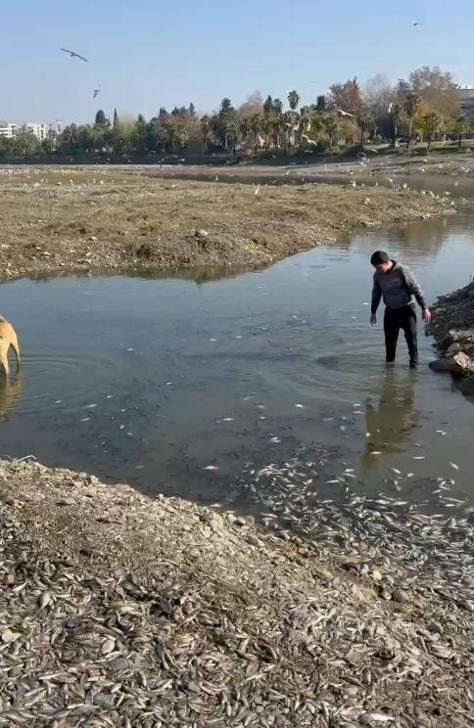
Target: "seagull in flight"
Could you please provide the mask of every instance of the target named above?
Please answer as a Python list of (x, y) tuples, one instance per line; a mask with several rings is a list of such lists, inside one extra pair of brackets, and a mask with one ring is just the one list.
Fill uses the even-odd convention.
[(94, 99), (98, 96), (101, 91), (101, 86), (97, 87), (99, 88), (94, 89), (93, 94), (93, 99)]
[(342, 109), (339, 109), (339, 108), (335, 110), (343, 116), (351, 117), (351, 119), (354, 115)]
[(414, 22), (413, 20), (413, 26), (415, 27), (420, 26), (423, 24), (419, 21), (415, 20)]
[(88, 59), (77, 53), (71, 50), (66, 49), (64, 48), (59, 49), (64, 52), (69, 54), (71, 58), (77, 58), (85, 62), (88, 62)]

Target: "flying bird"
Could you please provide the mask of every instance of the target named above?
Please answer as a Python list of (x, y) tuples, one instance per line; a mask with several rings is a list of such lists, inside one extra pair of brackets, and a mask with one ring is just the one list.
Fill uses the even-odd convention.
[(343, 116), (352, 117), (353, 117), (353, 114), (352, 114), (339, 108), (335, 110)]
[(88, 62), (88, 59), (77, 53), (71, 50), (66, 49), (64, 48), (59, 49), (64, 52), (69, 54), (71, 58), (77, 58), (85, 62)]
[(93, 94), (93, 99), (96, 99), (99, 94), (101, 90), (101, 86), (97, 87), (99, 88), (94, 89)]
[(415, 27), (420, 26), (423, 24), (419, 21), (415, 20), (414, 22), (413, 20), (413, 26)]

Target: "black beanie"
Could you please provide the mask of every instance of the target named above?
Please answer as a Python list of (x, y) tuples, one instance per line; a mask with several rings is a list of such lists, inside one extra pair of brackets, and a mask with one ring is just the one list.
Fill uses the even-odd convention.
[(390, 261), (390, 258), (388, 254), (384, 251), (375, 251), (372, 255), (370, 261), (373, 266), (381, 264)]

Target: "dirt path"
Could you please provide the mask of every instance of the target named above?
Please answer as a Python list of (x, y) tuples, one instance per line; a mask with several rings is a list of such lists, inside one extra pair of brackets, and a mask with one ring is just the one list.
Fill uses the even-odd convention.
[(14, 168), (0, 170), (0, 266), (3, 277), (11, 278), (27, 274), (40, 275), (132, 269), (172, 270), (177, 268), (215, 265), (234, 266), (261, 266), (320, 244), (330, 244), (352, 228), (395, 224), (451, 212), (450, 203), (408, 191), (316, 185), (274, 187), (156, 179), (145, 177), (138, 169), (121, 172), (105, 168), (93, 169)]

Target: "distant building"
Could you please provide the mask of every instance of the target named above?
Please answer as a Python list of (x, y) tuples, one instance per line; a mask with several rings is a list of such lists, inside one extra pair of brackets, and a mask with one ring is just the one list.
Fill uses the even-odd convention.
[(13, 123), (0, 122), (0, 137), (8, 138), (12, 138), (15, 136), (17, 129), (17, 124)]
[(35, 135), (39, 141), (44, 141), (47, 137), (49, 131), (53, 126), (50, 124), (32, 122), (21, 125), (11, 122), (0, 122), (0, 137), (12, 138), (16, 136), (17, 133), (25, 129), (29, 131)]
[(468, 121), (474, 121), (474, 88), (469, 88), (460, 88), (457, 90), (459, 102), (460, 115)]

